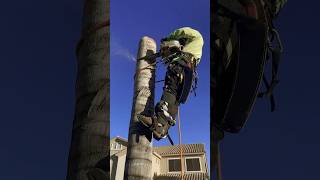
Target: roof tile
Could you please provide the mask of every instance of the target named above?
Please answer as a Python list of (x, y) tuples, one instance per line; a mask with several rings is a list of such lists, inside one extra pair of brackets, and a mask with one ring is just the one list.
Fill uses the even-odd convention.
[[(184, 179), (185, 180), (209, 180), (209, 178), (207, 174), (208, 173), (186, 173), (186, 175), (185, 173), (183, 177)], [(157, 176), (154, 177), (154, 180), (179, 180), (181, 179), (181, 175), (179, 173), (175, 173), (173, 174), (161, 174)]]
[[(180, 153), (180, 145), (176, 145), (174, 146), (167, 146), (155, 147), (153, 148), (155, 152), (156, 152), (162, 156), (167, 155), (176, 155)], [(184, 154), (189, 153), (205, 153), (204, 144), (184, 144), (183, 143), (182, 148)]]

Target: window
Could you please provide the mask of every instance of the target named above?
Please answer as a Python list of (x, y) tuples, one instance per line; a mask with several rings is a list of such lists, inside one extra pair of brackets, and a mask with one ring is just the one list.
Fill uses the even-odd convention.
[(169, 164), (169, 172), (172, 172), (181, 171), (181, 163), (180, 159), (170, 159), (168, 160)]
[(115, 143), (114, 146), (115, 151), (116, 150), (120, 150), (121, 149), (121, 145), (119, 143)]
[(190, 158), (186, 159), (186, 167), (187, 171), (201, 171), (200, 164), (200, 159), (198, 158)]
[(121, 144), (119, 144), (115, 142), (116, 143), (112, 143), (111, 145), (111, 149), (114, 150), (120, 150), (121, 148)]

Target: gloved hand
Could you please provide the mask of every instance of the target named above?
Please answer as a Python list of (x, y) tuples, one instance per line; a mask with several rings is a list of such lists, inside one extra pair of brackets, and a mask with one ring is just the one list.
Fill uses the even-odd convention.
[(179, 48), (175, 47), (165, 47), (161, 49), (160, 48), (160, 53), (163, 58), (168, 57), (173, 54), (181, 51)]
[(160, 53), (162, 57), (162, 58), (166, 58), (173, 54), (181, 51), (183, 47), (184, 46), (180, 45), (179, 41), (173, 40), (169, 41), (162, 41), (160, 45)]

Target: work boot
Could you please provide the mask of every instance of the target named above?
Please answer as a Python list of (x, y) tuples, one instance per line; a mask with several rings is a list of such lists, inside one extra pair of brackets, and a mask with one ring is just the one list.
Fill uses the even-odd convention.
[[(153, 135), (153, 137), (157, 140), (159, 140), (163, 138), (167, 138), (166, 137), (168, 133), (168, 130), (170, 127), (169, 123), (166, 121), (160, 120), (161, 119), (156, 116), (150, 117), (151, 116), (147, 116), (140, 114), (138, 114), (137, 117), (139, 121), (140, 122), (146, 127), (150, 129), (152, 131)], [(161, 121), (160, 123), (159, 120)]]
[(158, 140), (159, 140), (166, 137), (168, 133), (168, 131), (170, 127), (175, 125), (175, 121), (172, 117), (168, 111), (168, 103), (164, 101), (161, 100), (156, 106), (155, 110), (156, 112), (155, 116), (152, 117), (141, 114), (137, 115), (138, 120), (145, 126), (150, 129), (153, 133), (155, 139)]
[(153, 126), (153, 121), (152, 117), (141, 114), (139, 114), (138, 113), (137, 118), (139, 121), (140, 122), (146, 127), (151, 128), (152, 124)]

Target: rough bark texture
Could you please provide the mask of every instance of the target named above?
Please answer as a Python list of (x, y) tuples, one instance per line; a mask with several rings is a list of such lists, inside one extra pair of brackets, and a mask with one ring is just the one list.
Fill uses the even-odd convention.
[(77, 48), (78, 64), (78, 71), (76, 85), (76, 102), (75, 115), (73, 125), (72, 138), (69, 156), (67, 180), (105, 180), (109, 178), (109, 122), (110, 118), (109, 113), (109, 40), (109, 0), (86, 0), (85, 3), (82, 34), (82, 38)]
[[(154, 107), (154, 96), (155, 74), (155, 65), (150, 65), (156, 60), (137, 60), (135, 80), (134, 94), (131, 117), (128, 142), (128, 147), (126, 159), (125, 171), (124, 180), (151, 180), (153, 176), (152, 171), (152, 136), (151, 132), (142, 127), (138, 122), (136, 114), (142, 113), (146, 114), (153, 115)], [(140, 42), (140, 46), (138, 56), (138, 58), (143, 57), (147, 55), (152, 54), (156, 52), (156, 44), (154, 40), (148, 37), (143, 37)]]

